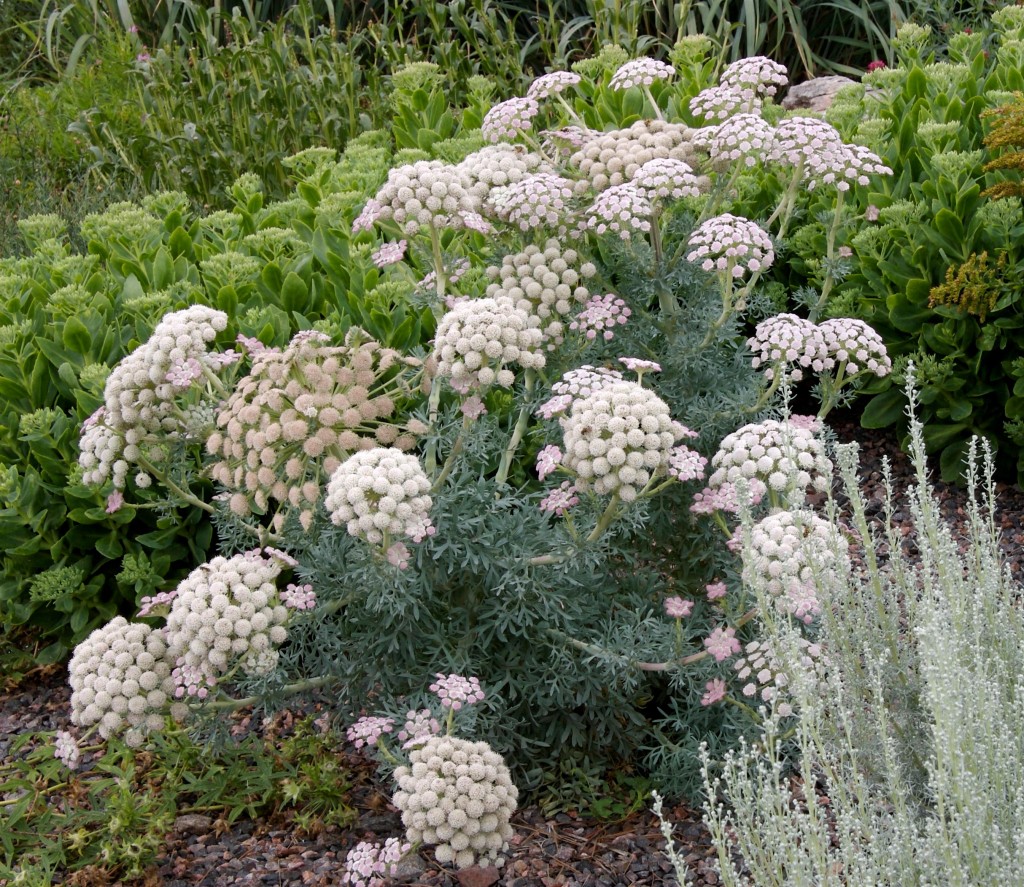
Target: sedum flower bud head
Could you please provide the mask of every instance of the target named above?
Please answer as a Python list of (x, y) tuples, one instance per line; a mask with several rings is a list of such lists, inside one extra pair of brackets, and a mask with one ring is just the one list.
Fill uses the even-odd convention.
[(410, 766), (397, 767), (394, 776), (398, 789), (391, 800), (401, 812), (408, 842), (435, 845), (435, 857), (440, 864), (452, 864), (461, 869), (477, 864), (501, 865), (513, 832), (510, 822), (519, 795), (507, 766), (499, 755), (485, 742), (473, 742), (456, 737), (435, 735), (429, 737), (409, 754)]

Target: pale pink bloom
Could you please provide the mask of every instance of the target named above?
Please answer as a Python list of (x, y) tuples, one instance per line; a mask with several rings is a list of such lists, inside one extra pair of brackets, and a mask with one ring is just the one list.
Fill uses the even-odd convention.
[(443, 707), (457, 711), (464, 705), (470, 705), (482, 701), (485, 697), (478, 678), (474, 677), (467, 678), (456, 674), (445, 675), (441, 673), (436, 673), (437, 681), (430, 685), (429, 689), (438, 696)]
[(554, 513), (558, 516), (564, 516), (567, 510), (579, 503), (576, 487), (568, 481), (564, 481), (560, 487), (550, 492), (539, 504), (540, 510)]
[(539, 452), (536, 460), (538, 477), (541, 481), (548, 475), (555, 471), (561, 462), (563, 455), (562, 451), (555, 445), (548, 445), (543, 448)]
[(396, 242), (385, 243), (371, 255), (371, 259), (378, 268), (382, 269), (390, 265), (398, 263), (404, 258), (407, 247), (407, 240), (403, 239)]
[(878, 207), (874, 205), (869, 205), (864, 212), (864, 218), (868, 221), (877, 221), (881, 212)]
[(848, 246), (841, 246), (838, 250), (838, 255), (842, 258), (848, 258), (853, 256), (853, 250)]
[(703, 477), (705, 467), (707, 463), (707, 459), (696, 452), (683, 445), (678, 445), (669, 452), (667, 470), (669, 475), (681, 482), (686, 482)]
[(647, 372), (661, 372), (661, 366), (656, 362), (633, 357), (621, 357), (617, 360), (624, 365), (628, 370), (640, 373)]
[(298, 566), (298, 561), (288, 553), (279, 549), (271, 547), (265, 547), (263, 550), (266, 554), (273, 558), (279, 560), (287, 566), (292, 567)]
[(357, 749), (361, 748), (365, 745), (369, 747), (375, 745), (382, 735), (393, 732), (394, 722), (392, 718), (372, 716), (374, 717), (362, 717), (346, 730), (347, 739), (354, 744)]
[(403, 542), (396, 542), (389, 547), (386, 552), (386, 557), (389, 563), (403, 570), (408, 568), (408, 560), (410, 553), (408, 548)]
[(70, 770), (75, 770), (80, 762), (80, 750), (74, 737), (67, 731), (62, 730), (55, 733), (55, 744), (54, 757), (61, 761), (64, 766)]
[(430, 736), (440, 733), (442, 727), (429, 709), (423, 709), (416, 711), (409, 711), (406, 716), (406, 720), (403, 729), (397, 734), (399, 740), (403, 742), (403, 748), (407, 749), (422, 742)]
[(143, 596), (140, 601), (140, 608), (136, 617), (143, 618), (149, 616), (154, 610), (164, 605), (170, 604), (177, 596), (177, 588), (172, 590), (158, 593), (152, 596)]
[(701, 700), (701, 706), (709, 706), (719, 701), (724, 698), (726, 691), (726, 685), (723, 679), (718, 678), (706, 682), (706, 691)]
[(706, 271), (727, 272), (738, 279), (746, 273), (766, 270), (773, 263), (775, 256), (769, 234), (752, 221), (727, 213), (723, 213), (706, 221), (693, 231), (688, 242), (693, 249), (686, 256), (687, 260), (698, 264)]
[(290, 582), (285, 590), (280, 594), (281, 601), (285, 606), (295, 610), (308, 610), (313, 608), (316, 603), (316, 596), (311, 584), (296, 585)]
[(663, 603), (666, 614), (670, 617), (679, 619), (687, 617), (691, 614), (693, 606), (693, 601), (678, 596), (674, 596), (666, 599)]
[(123, 493), (119, 490), (115, 490), (107, 497), (106, 513), (111, 514), (116, 512), (123, 506), (124, 502)]
[(734, 636), (736, 630), (732, 627), (726, 628), (716, 627), (703, 642), (709, 654), (714, 657), (716, 661), (721, 662), (741, 650), (741, 646)]
[(713, 600), (724, 597), (727, 593), (727, 585), (723, 582), (718, 582), (705, 585), (708, 600)]
[(581, 75), (565, 71), (556, 71), (537, 77), (531, 84), (527, 91), (527, 97), (538, 100), (552, 96), (578, 84), (581, 80)]
[(583, 332), (588, 340), (594, 340), (600, 333), (605, 341), (613, 339), (615, 326), (625, 324), (632, 312), (623, 299), (610, 294), (592, 296), (587, 302), (585, 307), (570, 324), (570, 329)]
[(531, 130), (533, 118), (537, 115), (539, 108), (535, 98), (529, 96), (525, 97), (515, 97), (493, 106), (485, 115), (480, 128), (484, 140), (494, 143), (504, 140), (514, 140), (522, 133)]
[(474, 420), (487, 413), (484, 401), (478, 396), (474, 395), (464, 399), (461, 406), (461, 412), (469, 419)]
[(657, 80), (669, 79), (675, 72), (674, 68), (667, 64), (654, 59), (646, 58), (638, 58), (626, 62), (617, 69), (609, 82), (609, 87), (614, 90), (622, 90), (637, 86), (650, 86)]
[(609, 232), (618, 236), (623, 240), (630, 240), (634, 232), (649, 232), (651, 228), (650, 217), (654, 211), (645, 191), (632, 182), (610, 186), (601, 192), (590, 207), (585, 212), (583, 227), (600, 235)]
[(720, 78), (720, 84), (761, 96), (774, 96), (778, 88), (786, 86), (788, 82), (788, 72), (785, 66), (769, 58), (762, 56), (750, 56), (736, 61), (727, 66)]

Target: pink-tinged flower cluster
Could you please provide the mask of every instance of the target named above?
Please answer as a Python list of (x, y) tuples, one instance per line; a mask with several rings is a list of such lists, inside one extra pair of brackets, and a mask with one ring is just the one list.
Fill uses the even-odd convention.
[(719, 701), (725, 697), (726, 693), (726, 685), (723, 679), (718, 678), (706, 682), (705, 691), (701, 699), (701, 706), (709, 706)]
[(407, 569), (409, 565), (410, 549), (402, 542), (396, 542), (387, 548), (385, 555), (387, 562), (401, 570)]
[(755, 273), (767, 269), (773, 262), (775, 257), (770, 236), (755, 223), (744, 218), (726, 213), (707, 220), (691, 233), (688, 243), (693, 249), (687, 255), (687, 261), (699, 263), (703, 270), (723, 272), (735, 278), (743, 277), (747, 272)]
[(731, 117), (717, 127), (709, 141), (708, 147), (712, 162), (719, 164), (738, 162), (749, 168), (762, 165), (772, 146), (774, 139), (774, 128), (759, 116), (751, 114), (738, 114)]
[(536, 462), (538, 478), (542, 480), (557, 469), (560, 464), (563, 456), (562, 451), (556, 446), (552, 445), (548, 445), (541, 449), (537, 456)]
[(197, 359), (191, 357), (186, 360), (173, 364), (164, 378), (176, 389), (184, 390), (191, 387), (193, 381), (203, 376), (202, 366)]
[[(470, 261), (465, 258), (458, 258), (451, 261), (450, 266), (444, 269), (447, 283), (454, 284), (458, 282), (471, 267)], [(436, 271), (431, 270), (416, 285), (421, 288), (430, 289), (434, 287), (436, 283), (437, 277)], [(451, 307), (451, 302), (449, 302), (447, 307)], [(454, 298), (449, 295), (448, 299)]]
[[(770, 643), (762, 640), (749, 642), (743, 649), (744, 655), (733, 664), (738, 680), (746, 682), (740, 691), (747, 698), (759, 697), (767, 704), (777, 703), (776, 712), (785, 717), (794, 713), (791, 703), (784, 700), (783, 694), (790, 681)], [(807, 672), (818, 672), (821, 662), (821, 647), (801, 637), (797, 642), (801, 650), (800, 664)]]
[[(661, 365), (654, 361), (632, 357), (619, 357), (618, 362), (623, 364), (628, 370), (638, 373), (638, 381), (645, 373), (650, 372), (656, 373), (661, 371)], [(691, 432), (688, 436), (696, 436), (696, 434)]]
[(847, 541), (831, 523), (807, 510), (777, 511), (761, 519), (750, 531), (750, 544), (743, 549), (743, 581), (749, 585), (763, 584), (767, 592), (776, 598), (780, 609), (809, 624), (821, 611), (821, 599), (844, 582), (850, 570)]
[(681, 482), (688, 482), (703, 477), (707, 459), (703, 456), (685, 446), (681, 445), (672, 449), (668, 456), (667, 473), (672, 477)]
[(726, 628), (716, 627), (703, 642), (708, 653), (718, 662), (723, 661), (741, 650), (741, 645), (735, 637), (735, 629), (731, 627)]
[(757, 96), (728, 85), (719, 85), (706, 88), (690, 100), (689, 107), (692, 115), (711, 121), (724, 121), (738, 113), (756, 114), (760, 111), (762, 103)]
[(830, 358), (840, 365), (845, 364), (845, 372), (849, 377), (861, 372), (869, 372), (881, 378), (891, 372), (892, 365), (883, 341), (876, 331), (863, 321), (851, 318), (837, 318), (824, 321), (819, 325)]
[[(789, 313), (783, 313), (763, 320), (756, 326), (754, 335), (746, 342), (754, 353), (751, 365), (756, 369), (765, 366), (765, 377), (773, 379), (777, 371), (782, 370), (785, 376), (794, 381), (799, 381), (803, 375), (803, 368), (819, 373), (830, 368), (832, 364), (824, 336), (820, 328), (810, 321)], [(786, 366), (793, 368), (785, 372)]]
[(345, 867), (341, 877), (341, 883), (353, 887), (386, 887), (397, 872), (397, 864), (405, 854), (411, 850), (411, 844), (407, 843), (401, 844), (397, 838), (388, 838), (383, 845), (362, 841), (349, 851), (346, 857)]
[(566, 395), (572, 398), (580, 398), (587, 397), (610, 384), (623, 379), (622, 374), (617, 370), (605, 367), (596, 367), (586, 364), (566, 372), (561, 379), (552, 385), (552, 392), (556, 395)]
[(780, 121), (775, 131), (775, 139), (768, 156), (769, 161), (797, 167), (809, 191), (820, 185), (833, 185), (840, 191), (848, 191), (853, 184), (868, 185), (872, 175), (891, 175), (892, 171), (877, 155), (863, 146), (844, 144), (838, 131), (827, 123), (816, 118), (798, 116)]
[(143, 596), (140, 601), (140, 608), (136, 617), (143, 618), (153, 615), (162, 615), (161, 611), (154, 613), (154, 611), (160, 611), (165, 607), (170, 605), (177, 595), (177, 589), (173, 589), (172, 591), (160, 592), (152, 596)]
[[(735, 483), (725, 482), (713, 487), (709, 486), (694, 495), (690, 510), (693, 514), (713, 514), (720, 511), (727, 513), (738, 514), (741, 506), (741, 492)], [(766, 485), (755, 477), (747, 480), (745, 493), (743, 497), (751, 507), (759, 503), (767, 491)]]
[(630, 240), (633, 234), (650, 232), (651, 226), (650, 218), (653, 212), (650, 201), (636, 184), (631, 182), (609, 187), (598, 195), (593, 204), (584, 211), (583, 227), (598, 234), (612, 233), (624, 240)]
[(636, 172), (631, 181), (649, 201), (671, 199), (680, 199), (684, 197), (697, 197), (701, 192), (700, 181), (694, 173), (692, 167), (685, 161), (670, 157), (660, 157), (647, 161)]
[(443, 707), (458, 711), (465, 705), (471, 705), (481, 701), (485, 698), (485, 694), (481, 687), (479, 679), (475, 677), (468, 678), (455, 674), (445, 675), (441, 673), (436, 673), (437, 681), (429, 686), (430, 691), (438, 696)]
[(538, 101), (560, 93), (580, 83), (581, 75), (572, 72), (562, 71), (557, 71), (539, 76), (532, 82), (527, 91), (527, 97)]
[(495, 105), (486, 113), (481, 124), (481, 134), (485, 140), (495, 143), (505, 140), (513, 141), (523, 133), (532, 129), (533, 121), (539, 110), (537, 99), (529, 95), (525, 97), (515, 97)]
[(564, 481), (559, 488), (553, 490), (539, 502), (539, 508), (543, 511), (551, 513), (561, 517), (571, 508), (579, 503), (576, 486), (569, 481)]
[(385, 243), (377, 250), (372, 254), (371, 258), (376, 267), (382, 269), (393, 264), (400, 262), (405, 256), (407, 248), (407, 240), (403, 239), (396, 242)]
[(460, 410), (465, 417), (471, 420), (476, 420), (487, 413), (486, 405), (481, 397), (474, 395), (464, 399), (461, 404)]
[(708, 600), (717, 600), (727, 595), (727, 587), (724, 582), (718, 581), (720, 582), (710, 583), (705, 586), (705, 590), (707, 595)]
[(290, 609), (300, 611), (313, 609), (316, 604), (316, 594), (311, 584), (297, 585), (293, 583), (289, 583), (285, 590), (280, 593), (281, 602)]
[(408, 749), (420, 744), (428, 738), (441, 732), (441, 726), (429, 708), (407, 712), (403, 729), (398, 732), (397, 737), (403, 744), (403, 749)]
[(347, 729), (346, 734), (348, 739), (357, 749), (374, 746), (383, 735), (392, 733), (394, 728), (394, 722), (391, 718), (375, 716), (363, 716)]
[(360, 213), (352, 223), (352, 235), (371, 230), (373, 226), (381, 217), (383, 206), (381, 202), (375, 198), (371, 198), (366, 203)]
[(614, 336), (615, 327), (626, 323), (631, 313), (631, 309), (626, 304), (624, 300), (612, 294), (592, 296), (587, 302), (585, 307), (569, 325), (570, 329), (582, 332), (588, 340), (595, 340), (599, 334), (606, 341), (610, 341)]
[(637, 58), (624, 63), (614, 72), (608, 86), (614, 90), (622, 90), (634, 87), (648, 87), (658, 80), (667, 80), (676, 73), (673, 67), (665, 63), (651, 58)]
[(726, 67), (720, 79), (722, 85), (732, 87), (745, 93), (749, 93), (762, 97), (770, 97), (776, 95), (778, 88), (788, 85), (788, 71), (785, 66), (763, 56), (752, 56), (735, 61)]
[(832, 473), (832, 464), (825, 454), (824, 446), (812, 430), (794, 425), (790, 422), (769, 419), (759, 423), (751, 423), (726, 436), (712, 459), (713, 472), (709, 480), (709, 486), (715, 488), (727, 483), (736, 484), (742, 480), (748, 482), (759, 481), (775, 492), (804, 491), (809, 485), (820, 491), (827, 489)]
[(80, 751), (77, 742), (70, 732), (61, 730), (55, 734), (54, 751), (54, 757), (60, 761), (68, 770), (75, 770), (80, 762)]
[(544, 227), (564, 233), (567, 229), (567, 224), (572, 213), (571, 204), (574, 192), (572, 181), (552, 173), (540, 172), (525, 177), (505, 187), (491, 189), (489, 201), (497, 216), (525, 232)]
[(685, 618), (691, 614), (694, 603), (692, 600), (685, 599), (679, 596), (673, 596), (664, 600), (663, 605), (667, 616), (678, 619)]

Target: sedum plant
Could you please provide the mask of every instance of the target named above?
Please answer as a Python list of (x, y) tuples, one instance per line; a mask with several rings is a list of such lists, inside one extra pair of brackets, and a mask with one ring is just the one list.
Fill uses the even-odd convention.
[[(857, 482), (855, 448), (843, 449), (840, 462), (852, 523), (864, 546), (864, 570), (859, 574), (831, 572), (830, 602), (820, 622), (820, 660), (810, 663), (784, 623), (766, 624), (767, 635), (792, 678), (788, 689), (800, 704), (794, 721), (784, 721), (777, 702), (766, 698), (764, 730), (756, 743), (726, 757), (720, 769), (709, 752), (704, 754), (705, 818), (718, 850), (718, 868), (723, 884), (974, 884), (1011, 882), (1023, 861), (1019, 836), (1024, 713), (1020, 689), (1024, 627), (1018, 601), (1019, 591), (999, 551), (992, 453), (982, 442), (971, 448), (966, 541), (946, 524), (931, 489), (916, 396), (911, 388), (909, 419), (916, 480), (903, 503), (889, 484), (884, 513), (908, 506), (914, 521), (916, 558), (909, 556), (891, 525), (880, 532), (871, 529)], [(687, 883), (684, 861), (674, 859), (681, 883)], [(829, 522), (836, 527), (841, 518), (836, 507)]]

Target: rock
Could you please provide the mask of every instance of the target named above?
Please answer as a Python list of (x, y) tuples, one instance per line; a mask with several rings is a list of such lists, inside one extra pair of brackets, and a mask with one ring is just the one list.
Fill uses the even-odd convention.
[(494, 866), (483, 867), (475, 865), (456, 871), (456, 878), (462, 887), (490, 887), (498, 881), (500, 876), (499, 869)]
[(409, 853), (397, 863), (393, 872), (392, 876), (395, 881), (401, 881), (419, 877), (427, 868), (426, 864), (422, 858), (418, 853)]
[(781, 104), (783, 109), (787, 110), (806, 109), (819, 112), (827, 110), (832, 103), (837, 92), (847, 86), (855, 84), (854, 80), (843, 76), (833, 75), (819, 77), (791, 86)]
[(201, 814), (196, 814), (182, 814), (175, 819), (173, 827), (173, 831), (182, 835), (203, 835), (209, 833), (212, 827), (213, 821), (211, 817)]

